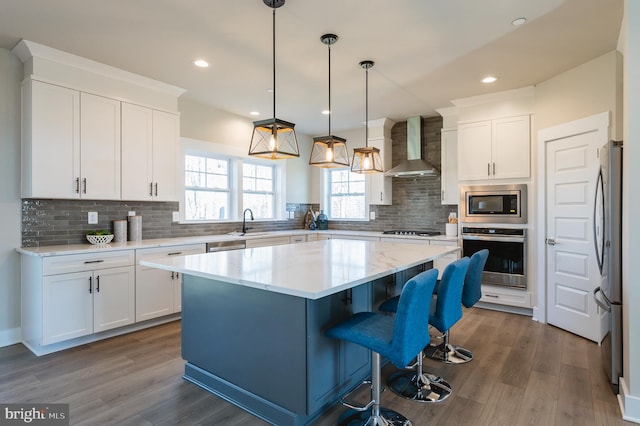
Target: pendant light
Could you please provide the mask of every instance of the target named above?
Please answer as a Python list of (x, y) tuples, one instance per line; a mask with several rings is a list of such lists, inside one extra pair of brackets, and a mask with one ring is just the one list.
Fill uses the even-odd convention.
[(329, 127), (328, 135), (314, 138), (309, 164), (315, 166), (324, 168), (349, 167), (349, 158), (345, 139), (335, 136), (331, 134), (331, 119), (333, 112), (331, 108), (331, 45), (337, 42), (338, 36), (334, 34), (323, 34), (320, 39), (322, 43), (327, 45), (328, 49), (328, 86), (329, 100), (328, 105), (329, 115), (328, 119)]
[(276, 118), (276, 78), (275, 55), (275, 17), (276, 9), (284, 5), (285, 0), (263, 0), (264, 4), (272, 8), (273, 20), (273, 30), (272, 34), (273, 46), (273, 118), (254, 122), (254, 128), (249, 150), (249, 155), (269, 159), (284, 159), (294, 157), (299, 157), (299, 151), (296, 134), (294, 128), (295, 124)]
[(380, 154), (380, 150), (377, 148), (368, 146), (368, 71), (374, 64), (374, 62), (370, 60), (363, 60), (359, 64), (365, 71), (366, 80), (365, 91), (365, 148), (355, 148), (351, 168), (352, 172), (368, 174), (373, 173), (378, 173), (383, 172), (382, 161)]

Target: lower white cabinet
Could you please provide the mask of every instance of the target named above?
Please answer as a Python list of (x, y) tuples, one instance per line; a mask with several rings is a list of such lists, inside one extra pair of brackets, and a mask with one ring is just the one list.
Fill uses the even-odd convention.
[(168, 247), (141, 249), (136, 250), (135, 321), (139, 322), (167, 315), (181, 311), (181, 285), (182, 279), (181, 274), (140, 265), (140, 260), (157, 260), (174, 256), (204, 253), (206, 249), (205, 244), (188, 244)]
[(482, 296), (480, 302), (518, 307), (523, 308), (532, 308), (531, 292), (525, 290), (483, 285), (482, 288)]
[(37, 348), (59, 342), (96, 333), (131, 324), (135, 321), (135, 274), (133, 249), (113, 252), (43, 257), (22, 256), (22, 273), (23, 277), (22, 298), (22, 323), (23, 341), (31, 347)]
[(271, 246), (282, 245), (291, 243), (289, 236), (281, 236), (277, 237), (273, 237), (250, 239), (246, 239), (246, 248), (253, 248)]

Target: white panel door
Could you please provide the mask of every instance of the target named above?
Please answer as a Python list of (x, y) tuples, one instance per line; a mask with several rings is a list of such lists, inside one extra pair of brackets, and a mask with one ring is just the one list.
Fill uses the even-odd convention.
[(43, 316), (42, 321), (43, 327), (42, 346), (82, 336), (93, 334), (93, 293), (95, 289), (92, 270), (83, 272), (45, 276), (43, 280)]
[(481, 121), (483, 122), (466, 123), (458, 125), (458, 179), (462, 181), (467, 180), (479, 180), (491, 178), (492, 149), (492, 125), (491, 121)]
[(593, 291), (599, 284), (600, 276), (595, 255), (593, 222), (594, 214), (595, 186), (599, 163), (596, 150), (607, 141), (607, 132), (596, 129), (589, 131), (575, 131), (569, 126), (563, 136), (546, 142), (546, 213), (547, 235), (546, 255), (547, 267), (546, 281), (547, 291), (547, 319), (549, 323), (593, 341), (600, 342), (605, 332), (604, 318), (605, 312), (601, 311), (594, 302)]
[(80, 131), (81, 149), (80, 153), (81, 177), (81, 198), (92, 199), (120, 200), (121, 195), (120, 187), (121, 177), (121, 149), (120, 102), (112, 99), (85, 93), (81, 93), (80, 103), (81, 109)]
[(94, 300), (94, 332), (99, 332), (131, 324), (135, 322), (135, 269), (132, 265), (127, 267), (111, 268), (99, 270), (95, 271), (94, 278), (95, 283)]
[(23, 155), (31, 155), (29, 167), (25, 167), (24, 173), (30, 170), (29, 176), (23, 176), (23, 185), (31, 184), (29, 188), (23, 186), (23, 196), (28, 197), (61, 198), (79, 198), (80, 158), (80, 92), (70, 89), (33, 80), (31, 90), (31, 142), (24, 147), (30, 147), (30, 153), (23, 152)]
[(122, 103), (122, 200), (151, 200), (153, 195), (152, 154), (152, 109), (127, 103)]
[(153, 199), (160, 201), (178, 201), (177, 186), (177, 169), (179, 130), (179, 116), (169, 113), (153, 110), (153, 117)]

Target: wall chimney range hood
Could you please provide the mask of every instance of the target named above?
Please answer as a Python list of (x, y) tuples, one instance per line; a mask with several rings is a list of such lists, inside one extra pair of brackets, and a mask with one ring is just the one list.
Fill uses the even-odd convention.
[(435, 167), (425, 160), (421, 158), (421, 148), (422, 118), (419, 116), (415, 117), (409, 117), (407, 120), (407, 159), (395, 167), (385, 172), (385, 176), (398, 177), (423, 177), (438, 176), (439, 172)]

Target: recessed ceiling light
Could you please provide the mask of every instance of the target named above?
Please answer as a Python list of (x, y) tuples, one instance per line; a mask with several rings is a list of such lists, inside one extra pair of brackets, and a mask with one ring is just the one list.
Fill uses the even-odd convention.
[(260, 114), (260, 113), (256, 111), (252, 111), (251, 110), (250, 115), (255, 116), (261, 115)]
[(527, 19), (523, 17), (521, 17), (512, 21), (512, 25), (517, 26), (524, 25), (522, 24), (526, 23)]
[(484, 83), (492, 83), (496, 81), (497, 81), (498, 77), (492, 76), (488, 76), (480, 80)]
[(324, 115), (329, 115), (330, 113), (330, 111), (328, 110), (323, 110), (322, 113)]
[(193, 62), (195, 66), (202, 68), (207, 68), (209, 65), (210, 64), (206, 61), (202, 59), (198, 59)]

